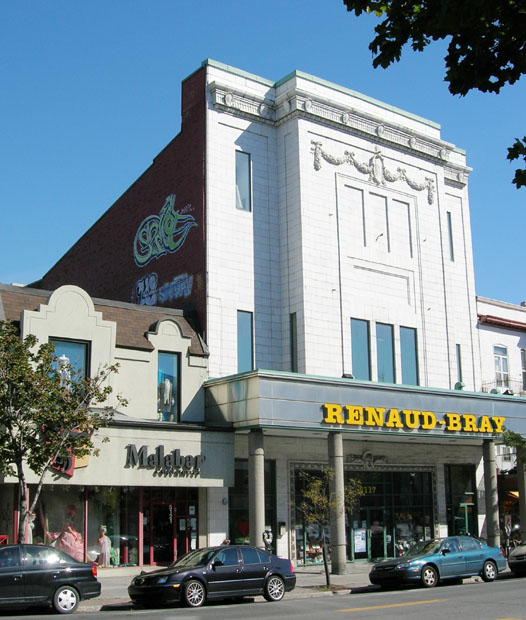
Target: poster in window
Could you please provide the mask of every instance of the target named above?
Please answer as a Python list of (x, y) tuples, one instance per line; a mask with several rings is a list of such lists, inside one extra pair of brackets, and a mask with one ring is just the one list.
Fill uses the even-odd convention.
[(364, 553), (367, 551), (366, 544), (366, 529), (361, 528), (354, 530), (354, 549), (355, 553)]

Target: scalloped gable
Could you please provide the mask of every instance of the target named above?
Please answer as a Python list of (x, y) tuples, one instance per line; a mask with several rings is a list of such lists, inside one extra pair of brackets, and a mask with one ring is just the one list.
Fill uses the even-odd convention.
[(50, 295), (46, 303), (41, 303), (36, 310), (23, 310), (21, 314), (21, 334), (24, 338), (30, 333), (35, 335), (41, 343), (48, 342), (50, 338), (57, 338), (87, 341), (91, 343), (91, 371), (113, 361), (115, 356), (116, 330), (116, 322), (104, 320), (102, 312), (96, 310), (93, 302), (89, 295), (81, 288), (71, 285), (66, 285), (59, 288)]

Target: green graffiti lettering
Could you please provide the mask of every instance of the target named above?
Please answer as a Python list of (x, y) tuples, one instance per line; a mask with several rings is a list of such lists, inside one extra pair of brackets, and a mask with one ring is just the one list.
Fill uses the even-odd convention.
[(190, 229), (198, 224), (194, 217), (188, 214), (182, 215), (174, 209), (176, 194), (171, 194), (166, 200), (160, 212), (159, 216), (151, 215), (144, 219), (138, 228), (135, 237), (133, 250), (135, 263), (140, 267), (144, 267), (154, 258), (158, 258), (168, 253), (173, 253), (179, 250), (185, 241)]

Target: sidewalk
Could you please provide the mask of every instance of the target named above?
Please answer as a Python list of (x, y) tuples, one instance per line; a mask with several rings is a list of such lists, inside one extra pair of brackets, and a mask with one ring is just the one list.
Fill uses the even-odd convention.
[[(299, 599), (313, 597), (337, 595), (346, 595), (359, 592), (380, 590), (378, 586), (371, 585), (368, 577), (372, 564), (364, 561), (346, 564), (346, 571), (344, 575), (330, 575), (332, 591), (326, 591), (326, 577), (322, 566), (302, 566), (295, 569), (297, 580), (295, 589), (285, 595), (287, 599)], [(100, 597), (81, 602), (79, 606), (79, 611), (95, 611), (113, 609), (130, 609), (132, 606), (127, 593), (127, 588), (133, 577), (141, 572), (140, 567), (119, 567), (117, 568), (103, 568), (98, 570), (98, 578), (102, 585), (102, 592)], [(506, 578), (512, 575), (508, 569), (499, 574), (499, 578)], [(480, 577), (472, 577), (463, 581), (468, 582), (482, 581)], [(146, 567), (144, 571), (149, 572), (156, 569), (153, 567)]]

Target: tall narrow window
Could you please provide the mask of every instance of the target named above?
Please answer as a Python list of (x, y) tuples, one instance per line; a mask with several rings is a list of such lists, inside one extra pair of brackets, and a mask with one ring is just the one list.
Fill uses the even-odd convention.
[(365, 320), (355, 319), (351, 318), (351, 340), (352, 362), (352, 374), (355, 379), (371, 380), (370, 365), (370, 345), (369, 322)]
[(59, 372), (68, 373), (72, 370), (75, 376), (81, 379), (89, 377), (89, 361), (90, 349), (89, 342), (68, 340), (55, 338), (50, 338), (50, 344), (54, 345), (55, 349), (55, 355), (58, 359), (57, 368)]
[(241, 311), (237, 311), (237, 342), (238, 364), (238, 372), (245, 372), (253, 369), (253, 316), (251, 312)]
[(402, 383), (408, 385), (419, 385), (418, 369), (417, 346), (417, 334), (415, 328), (400, 327), (401, 368), (402, 372)]
[(453, 261), (455, 260), (454, 255), (453, 232), (452, 223), (452, 217), (451, 212), (448, 211), (447, 214), (448, 240), (449, 239), (450, 260)]
[(241, 210), (251, 211), (251, 175), (250, 154), (236, 150), (235, 157), (236, 183), (236, 207)]
[(458, 383), (463, 381), (462, 366), (461, 345), (460, 344), (456, 344), (456, 350), (457, 372), (457, 379)]
[(494, 346), (495, 375), (496, 383), (497, 387), (509, 387), (509, 378), (507, 348), (502, 346)]
[(377, 363), (378, 381), (382, 382), (395, 383), (394, 357), (393, 332), (393, 326), (388, 324), (376, 323), (376, 330), (377, 352)]
[(180, 408), (180, 357), (179, 353), (160, 352), (158, 356), (158, 414), (160, 420), (175, 422), (179, 422)]
[(521, 349), (521, 356), (522, 378), (522, 391), (526, 391), (526, 349)]
[(290, 322), (289, 326), (290, 332), (290, 349), (291, 371), (294, 372), (298, 372), (298, 365), (297, 338), (297, 316), (295, 312), (290, 314)]

